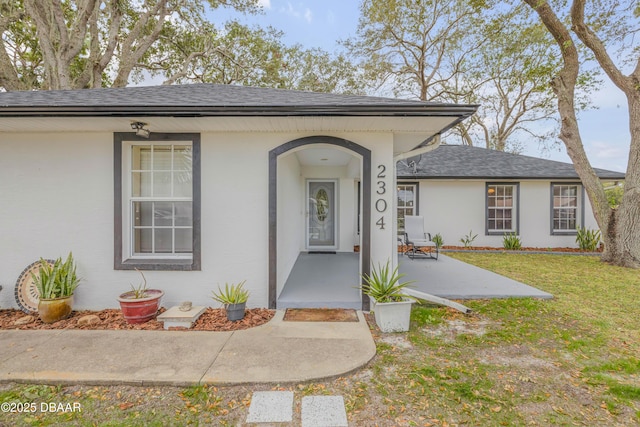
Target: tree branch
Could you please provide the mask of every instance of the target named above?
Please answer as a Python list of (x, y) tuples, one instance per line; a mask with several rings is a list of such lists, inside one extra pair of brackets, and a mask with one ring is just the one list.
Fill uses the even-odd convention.
[(586, 24), (584, 18), (585, 0), (574, 0), (571, 9), (572, 28), (578, 37), (594, 54), (599, 64), (615, 85), (627, 94), (634, 92), (633, 82), (620, 71), (612, 60), (608, 53), (604, 44), (596, 34)]

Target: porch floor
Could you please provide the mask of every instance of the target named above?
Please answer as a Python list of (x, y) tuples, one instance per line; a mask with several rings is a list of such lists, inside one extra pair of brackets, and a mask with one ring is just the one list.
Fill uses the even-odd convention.
[(359, 288), (359, 253), (313, 254), (302, 252), (298, 257), (277, 301), (277, 308), (348, 308), (360, 310), (362, 306)]
[(530, 286), (489, 271), (440, 254), (438, 261), (430, 259), (418, 258), (412, 260), (405, 256), (399, 256), (399, 272), (405, 274), (404, 281), (412, 280), (416, 282), (411, 285), (414, 289), (437, 296), (450, 299), (477, 299), (516, 298), (531, 297), (545, 299), (554, 298), (551, 294), (542, 291)]

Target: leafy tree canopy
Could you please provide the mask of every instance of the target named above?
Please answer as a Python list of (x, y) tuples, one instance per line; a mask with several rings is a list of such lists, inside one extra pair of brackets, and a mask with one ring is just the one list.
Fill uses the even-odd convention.
[(150, 76), (162, 78), (166, 84), (194, 81), (326, 91), (355, 92), (360, 90), (355, 68), (350, 66), (344, 57), (331, 55), (321, 50), (306, 50), (299, 46), (285, 46), (281, 41), (282, 33), (270, 28), (250, 28), (232, 20), (219, 29), (207, 19), (207, 13), (214, 13), (218, 7), (231, 7), (246, 13), (261, 13), (256, 0), (210, 0), (203, 2), (196, 0), (0, 0), (0, 33), (3, 37), (0, 52), (0, 89), (9, 90), (94, 88), (99, 87), (120, 87), (145, 80)]

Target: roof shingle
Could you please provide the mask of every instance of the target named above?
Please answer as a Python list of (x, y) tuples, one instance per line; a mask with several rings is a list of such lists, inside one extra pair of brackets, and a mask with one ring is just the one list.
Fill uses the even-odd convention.
[(171, 85), (48, 91), (17, 91), (0, 93), (0, 116), (33, 115), (68, 115), (72, 113), (97, 116), (122, 112), (143, 111), (151, 115), (212, 115), (251, 114), (255, 115), (274, 114), (327, 114), (331, 115), (350, 114), (366, 114), (377, 115), (384, 114), (425, 116), (440, 115), (467, 117), (475, 112), (477, 106), (437, 103), (377, 97), (320, 93), (256, 87), (210, 84), (187, 84), (183, 85)]
[[(424, 154), (419, 157), (410, 158), (397, 164), (398, 178), (405, 179), (548, 179), (579, 179), (573, 164), (533, 157), (508, 153), (476, 147), (457, 145), (442, 145), (432, 151)], [(621, 180), (625, 178), (624, 173), (599, 169), (594, 169), (601, 179)], [(409, 165), (412, 161), (416, 162), (414, 174), (414, 167)]]

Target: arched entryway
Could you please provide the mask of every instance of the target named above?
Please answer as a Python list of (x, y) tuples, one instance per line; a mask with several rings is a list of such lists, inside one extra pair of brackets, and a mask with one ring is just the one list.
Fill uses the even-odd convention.
[[(269, 307), (273, 309), (277, 308), (278, 284), (278, 158), (294, 150), (299, 150), (306, 147), (321, 146), (335, 147), (356, 154), (361, 160), (360, 183), (361, 187), (360, 208), (361, 219), (360, 242), (360, 273), (369, 275), (370, 265), (371, 218), (370, 214), (371, 196), (371, 152), (366, 148), (351, 141), (329, 136), (312, 136), (294, 140), (281, 145), (269, 151)], [(362, 310), (369, 310), (369, 299), (361, 295)]]

